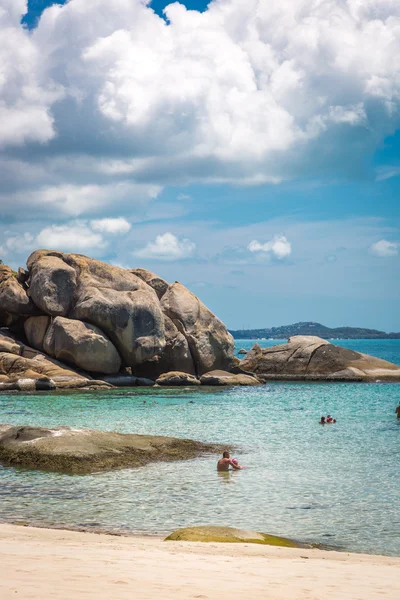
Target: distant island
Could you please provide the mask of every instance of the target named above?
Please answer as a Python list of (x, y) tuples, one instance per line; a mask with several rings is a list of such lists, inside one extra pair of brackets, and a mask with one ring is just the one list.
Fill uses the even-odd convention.
[(229, 330), (235, 339), (286, 339), (294, 335), (317, 336), (326, 339), (400, 339), (400, 333), (388, 333), (373, 329), (353, 327), (346, 327), (330, 328), (315, 322), (301, 322), (293, 324), (269, 328), (251, 329)]

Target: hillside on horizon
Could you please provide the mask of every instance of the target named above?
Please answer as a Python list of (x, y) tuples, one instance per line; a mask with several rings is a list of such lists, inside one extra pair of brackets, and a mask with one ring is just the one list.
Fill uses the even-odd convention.
[(258, 339), (262, 338), (271, 339), (286, 339), (295, 335), (311, 335), (320, 337), (326, 339), (400, 339), (400, 333), (396, 332), (387, 333), (379, 330), (365, 328), (351, 327), (344, 327), (330, 328), (315, 322), (299, 322), (294, 324), (268, 328), (251, 329), (229, 330), (235, 339)]

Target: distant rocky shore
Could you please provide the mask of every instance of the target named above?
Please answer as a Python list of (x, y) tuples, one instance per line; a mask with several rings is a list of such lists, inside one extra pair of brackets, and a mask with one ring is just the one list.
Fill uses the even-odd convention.
[(28, 257), (26, 269), (20, 268), (16, 274), (9, 266), (0, 264), (0, 390), (98, 389), (118, 386), (151, 385), (189, 386), (194, 385), (257, 385), (268, 379), (327, 379), (362, 380), (381, 379), (400, 380), (400, 368), (393, 364), (332, 345), (318, 337), (296, 336), (290, 339), (288, 344), (262, 350), (256, 345), (241, 361), (234, 356), (234, 340), (224, 324), (192, 293), (179, 282), (171, 283), (144, 269), (123, 269), (77, 254), (70, 254), (49, 250), (37, 250)]
[(400, 332), (394, 332), (387, 333), (383, 331), (373, 329), (353, 327), (343, 327), (331, 328), (316, 322), (299, 322), (294, 324), (269, 328), (229, 330), (235, 339), (271, 339), (275, 340), (280, 339), (287, 339), (296, 335), (307, 336), (315, 336), (330, 340), (347, 339), (400, 339)]

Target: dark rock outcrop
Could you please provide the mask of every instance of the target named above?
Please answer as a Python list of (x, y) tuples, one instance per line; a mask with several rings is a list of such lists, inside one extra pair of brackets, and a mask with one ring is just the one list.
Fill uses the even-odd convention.
[(131, 467), (139, 467), (151, 462), (185, 460), (191, 459), (205, 453), (221, 453), (222, 446), (189, 440), (168, 437), (117, 433), (65, 427), (47, 428), (0, 425), (0, 463), (5, 464), (52, 471), (83, 474), (95, 471)]
[(267, 348), (262, 348), (257, 344), (248, 352), (241, 362), (241, 369), (255, 373), (261, 379), (335, 380), (353, 381), (374, 380), (385, 380), (400, 381), (400, 367), (394, 364), (375, 357), (333, 345), (324, 339), (312, 336), (295, 336), (289, 339), (288, 343)]

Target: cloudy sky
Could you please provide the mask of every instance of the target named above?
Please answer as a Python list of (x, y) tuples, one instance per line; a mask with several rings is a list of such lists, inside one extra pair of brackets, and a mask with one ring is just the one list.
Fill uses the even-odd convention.
[(179, 280), (201, 297), (231, 328), (271, 326), (314, 319), (330, 326), (350, 325), (400, 331), (399, 301), (400, 297), (400, 2), (396, 0), (229, 0), (165, 2), (158, 0), (74, 0), (57, 4), (45, 0), (0, 0), (0, 259), (14, 267), (24, 264), (31, 250), (41, 247), (84, 253), (124, 267), (147, 267), (170, 281)]

